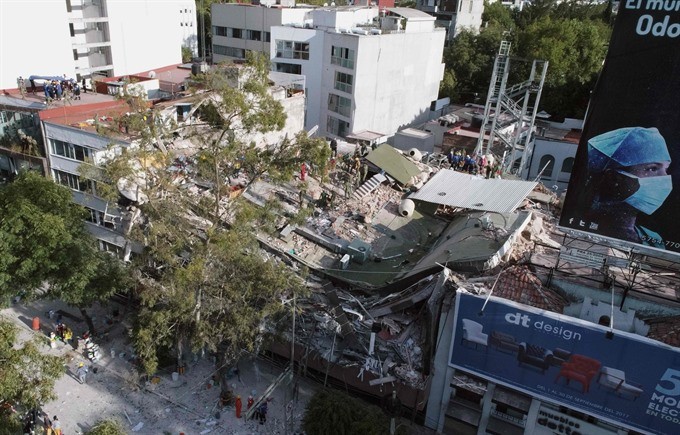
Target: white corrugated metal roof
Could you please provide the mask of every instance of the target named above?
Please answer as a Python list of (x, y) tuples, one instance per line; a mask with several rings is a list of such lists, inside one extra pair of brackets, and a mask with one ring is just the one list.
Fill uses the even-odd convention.
[(446, 169), (440, 171), (418, 191), (410, 195), (410, 199), (462, 208), (503, 213), (512, 213), (536, 186), (536, 182), (523, 181), (519, 180), (487, 179)]

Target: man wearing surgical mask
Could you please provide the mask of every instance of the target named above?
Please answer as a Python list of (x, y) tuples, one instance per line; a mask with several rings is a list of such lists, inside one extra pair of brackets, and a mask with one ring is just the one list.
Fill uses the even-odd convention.
[(672, 180), (668, 172), (671, 161), (665, 140), (656, 128), (629, 127), (611, 131), (592, 138), (588, 142), (588, 168), (589, 176), (585, 188), (593, 191), (592, 206), (586, 218), (597, 225), (597, 233), (606, 236), (664, 249), (664, 241), (658, 233), (637, 223), (639, 213), (651, 215), (662, 205), (672, 191)]

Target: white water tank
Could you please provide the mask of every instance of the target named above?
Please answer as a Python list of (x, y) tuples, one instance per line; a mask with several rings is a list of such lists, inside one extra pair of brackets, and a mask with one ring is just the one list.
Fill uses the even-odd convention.
[(419, 162), (422, 160), (422, 153), (416, 148), (411, 148), (410, 150), (409, 148), (408, 154), (410, 157)]
[(412, 216), (415, 208), (415, 203), (410, 199), (406, 199), (402, 200), (399, 206), (399, 214), (403, 217), (408, 217)]

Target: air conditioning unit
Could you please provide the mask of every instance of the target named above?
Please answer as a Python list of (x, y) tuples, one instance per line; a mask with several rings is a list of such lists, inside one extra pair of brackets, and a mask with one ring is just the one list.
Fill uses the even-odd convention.
[(342, 270), (346, 270), (348, 268), (351, 258), (349, 254), (345, 254), (341, 259), (340, 262), (340, 266)]
[(360, 239), (356, 238), (350, 244), (347, 248), (347, 253), (351, 256), (352, 260), (360, 264), (364, 264), (369, 259), (371, 252), (371, 245), (367, 243)]

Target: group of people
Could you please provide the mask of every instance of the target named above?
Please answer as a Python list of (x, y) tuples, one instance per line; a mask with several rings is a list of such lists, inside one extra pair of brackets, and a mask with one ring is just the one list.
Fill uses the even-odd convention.
[[(60, 100), (72, 96), (72, 100), (81, 100), (81, 92), (87, 93), (86, 84), (86, 80), (82, 79), (82, 85), (73, 79), (67, 78), (65, 73), (62, 78), (56, 77), (50, 80), (46, 80), (43, 86), (43, 90), (45, 97), (47, 103), (56, 100)], [(26, 81), (22, 76), (18, 76), (17, 82), (18, 90), (24, 100), (27, 92)], [(38, 89), (37, 88), (35, 80), (44, 80), (49, 77), (44, 77), (30, 76), (29, 80), (31, 88), (31, 93), (36, 94)]]
[[(54, 415), (51, 420), (47, 413), (40, 411), (36, 409), (28, 413), (25, 418), (23, 424), (23, 433), (33, 434), (58, 435), (62, 435), (61, 423), (56, 415)], [(42, 428), (40, 427), (42, 422)]]
[(44, 92), (46, 100), (48, 103), (54, 100), (60, 100), (63, 98), (68, 98), (69, 94), (72, 94), (74, 100), (81, 100), (81, 88), (79, 84), (71, 79), (67, 79), (64, 75), (64, 79), (60, 81), (54, 80), (45, 83), (44, 88)]
[(265, 400), (257, 406), (254, 412), (253, 417), (257, 422), (258, 420), (260, 425), (264, 425), (266, 423), (268, 408), (268, 400)]
[(476, 158), (472, 157), (468, 154), (464, 155), (459, 151), (454, 151), (452, 148), (447, 155), (447, 159), (452, 169), (459, 171), (466, 172), (470, 174), (477, 174), (482, 175), (486, 178), (493, 178), (500, 174), (500, 165), (498, 161), (497, 163), (492, 155), (481, 155)]

